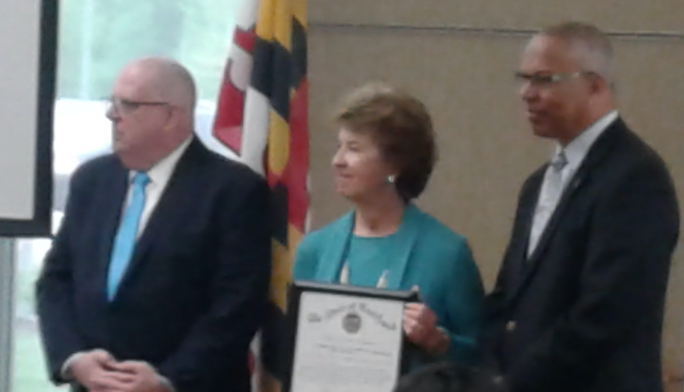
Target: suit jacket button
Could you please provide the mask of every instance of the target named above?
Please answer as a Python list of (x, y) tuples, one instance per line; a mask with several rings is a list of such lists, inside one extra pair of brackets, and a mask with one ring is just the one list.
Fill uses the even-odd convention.
[(506, 325), (506, 330), (510, 332), (514, 331), (516, 329), (517, 325), (515, 321), (508, 321)]

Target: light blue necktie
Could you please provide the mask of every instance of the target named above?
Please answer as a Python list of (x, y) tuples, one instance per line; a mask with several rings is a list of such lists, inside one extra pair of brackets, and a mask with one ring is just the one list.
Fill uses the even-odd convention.
[(122, 220), (115, 238), (109, 266), (107, 285), (107, 296), (110, 301), (114, 298), (119, 284), (128, 265), (132, 256), (136, 241), (139, 223), (145, 204), (145, 187), (150, 181), (149, 176), (143, 172), (138, 172), (133, 177), (131, 183), (132, 190), (131, 195), (130, 202), (126, 208)]

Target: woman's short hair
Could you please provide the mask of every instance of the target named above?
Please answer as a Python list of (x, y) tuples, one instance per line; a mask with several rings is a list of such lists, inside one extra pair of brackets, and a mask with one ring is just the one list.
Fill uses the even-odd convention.
[(431, 117), (423, 103), (412, 95), (384, 84), (373, 83), (365, 85), (354, 91), (349, 95), (335, 116), (335, 121), (352, 132), (369, 134), (377, 145), (384, 159), (397, 170), (395, 185), (400, 196), (407, 202), (419, 196), (425, 189), (437, 158), (436, 145)]

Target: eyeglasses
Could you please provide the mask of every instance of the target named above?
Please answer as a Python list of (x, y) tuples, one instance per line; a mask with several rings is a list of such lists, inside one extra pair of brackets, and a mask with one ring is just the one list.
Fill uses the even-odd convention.
[(594, 75), (594, 73), (589, 71), (579, 71), (571, 73), (545, 74), (528, 74), (521, 72), (516, 72), (515, 78), (519, 83), (531, 85), (530, 86), (543, 88), (582, 76)]
[(135, 101), (117, 97), (109, 97), (106, 108), (106, 112), (109, 114), (117, 113), (126, 115), (131, 113), (137, 109), (142, 106), (161, 106), (170, 105), (170, 102), (154, 101)]

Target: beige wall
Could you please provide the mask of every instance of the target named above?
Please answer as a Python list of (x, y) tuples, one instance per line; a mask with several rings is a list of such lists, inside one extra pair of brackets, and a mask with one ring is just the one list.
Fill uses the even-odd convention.
[[(548, 157), (552, 146), (535, 138), (524, 123), (512, 75), (529, 31), (564, 18), (575, 18), (594, 22), (606, 30), (618, 33), (615, 39), (618, 67), (620, 110), (632, 127), (659, 151), (670, 166), (680, 195), (684, 195), (684, 55), (684, 9), (678, 0), (662, 0), (657, 2), (605, 0), (560, 1), (452, 0), (314, 0), (309, 2), (309, 64), (313, 226), (318, 227), (332, 220), (348, 208), (347, 204), (333, 193), (329, 163), (336, 144), (336, 131), (328, 119), (341, 95), (369, 80), (384, 80), (407, 88), (426, 102), (434, 118), (438, 134), (441, 157), (427, 192), (419, 201), (420, 205), (470, 240), (487, 286), (491, 287), (508, 238), (518, 190), (525, 177)], [(664, 357), (669, 373), (678, 375), (684, 351), (684, 288), (684, 247), (680, 246), (673, 266), (665, 328)], [(624, 33), (669, 32), (670, 36), (646, 37)]]

